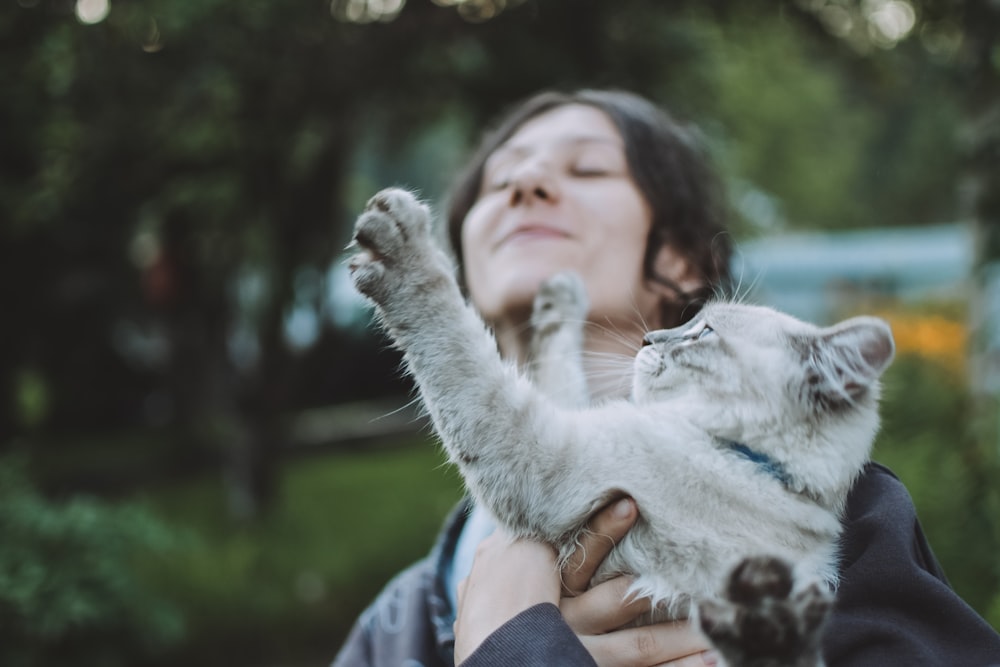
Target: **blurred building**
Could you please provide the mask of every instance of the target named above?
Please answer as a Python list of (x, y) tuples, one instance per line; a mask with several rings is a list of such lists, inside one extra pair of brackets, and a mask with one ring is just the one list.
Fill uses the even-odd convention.
[(755, 302), (773, 306), (803, 319), (822, 325), (875, 301), (967, 300), (970, 296), (975, 254), (973, 227), (967, 224), (958, 223), (912, 228), (889, 228), (836, 232), (790, 233), (740, 244), (734, 260), (734, 275), (739, 284), (739, 295), (747, 294)]

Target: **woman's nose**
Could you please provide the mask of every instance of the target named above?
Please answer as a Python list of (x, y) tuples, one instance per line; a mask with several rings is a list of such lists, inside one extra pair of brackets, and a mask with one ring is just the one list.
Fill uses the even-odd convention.
[(510, 200), (511, 206), (525, 205), (539, 201), (554, 203), (559, 200), (560, 194), (558, 182), (547, 165), (539, 161), (534, 161), (522, 165), (512, 174)]

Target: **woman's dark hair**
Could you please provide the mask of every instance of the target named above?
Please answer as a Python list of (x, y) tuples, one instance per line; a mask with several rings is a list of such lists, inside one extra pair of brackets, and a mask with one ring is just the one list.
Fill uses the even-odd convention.
[[(664, 304), (663, 326), (676, 325), (691, 318), (718, 287), (728, 286), (731, 240), (724, 226), (725, 211), (722, 187), (694, 131), (681, 125), (663, 110), (638, 95), (615, 90), (581, 90), (573, 93), (543, 92), (525, 100), (506, 114), (495, 128), (484, 137), (478, 149), (454, 183), (448, 202), (447, 214), (448, 236), (456, 258), (462, 265), (461, 231), (465, 218), (480, 196), (484, 165), (489, 156), (530, 119), (558, 107), (573, 104), (587, 105), (603, 111), (612, 121), (623, 138), (626, 158), (632, 178), (650, 206), (652, 222), (644, 260), (645, 278), (668, 286), (679, 295), (675, 303)], [(668, 243), (689, 262), (704, 286), (692, 292), (686, 292), (655, 271), (654, 263), (659, 249)]]

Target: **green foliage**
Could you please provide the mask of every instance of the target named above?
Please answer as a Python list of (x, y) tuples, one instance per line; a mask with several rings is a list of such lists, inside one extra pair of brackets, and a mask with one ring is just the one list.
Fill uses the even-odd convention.
[(442, 456), (437, 446), (421, 438), (412, 443), (385, 443), (392, 447), (359, 454), (340, 454), (290, 463), (284, 468), (283, 493), (268, 513), (253, 523), (234, 523), (227, 509), (226, 489), (218, 477), (202, 478), (149, 494), (147, 499), (163, 521), (189, 529), (198, 536), (195, 544), (168, 559), (155, 557), (139, 564), (141, 576), (183, 611), (191, 629), (188, 641), (164, 657), (167, 664), (203, 665), (289, 663), (322, 664), (331, 660), (355, 618), (394, 573), (426, 554), (445, 516), (461, 496), (461, 485), (454, 471), (442, 465)]
[[(935, 222), (955, 217), (957, 94), (945, 60), (933, 58), (913, 40), (859, 59), (835, 39), (810, 30), (809, 13), (786, 4), (551, 0), (510, 4), (495, 19), (476, 25), (433, 3), (408, 3), (394, 21), (361, 25), (337, 21), (326, 3), (190, 1), (113, 4), (106, 21), (84, 26), (72, 16), (72, 3), (40, 0), (14, 4), (0, 15), (0, 81), (7, 95), (0, 116), (5, 148), (0, 157), (0, 203), (8, 214), (0, 233), (0, 289), (5, 291), (9, 343), (0, 347), (1, 370), (31, 365), (48, 388), (42, 429), (94, 420), (139, 420), (135, 397), (115, 403), (115, 391), (89, 391), (80, 387), (114, 388), (129, 398), (157, 392), (173, 423), (186, 427), (237, 402), (205, 388), (226, 385), (254, 416), (228, 415), (252, 433), (264, 433), (278, 415), (299, 408), (286, 390), (312, 361), (288, 352), (283, 340), (286, 315), (294, 309), (325, 315), (321, 297), (301, 303), (292, 283), (303, 270), (323, 272), (341, 246), (360, 201), (387, 183), (406, 183), (438, 196), (481, 125), (513, 101), (543, 87), (614, 86), (645, 93), (705, 127), (746, 219), (745, 196), (764, 195), (789, 227)], [(157, 360), (126, 357), (107, 333), (126, 329), (161, 334), (172, 353)], [(0, 371), (0, 435), (24, 428), (17, 418), (10, 371)], [(255, 355), (254, 363), (232, 364), (226, 338), (237, 326)], [(252, 305), (238, 299), (248, 275), (263, 283)]]
[[(84, 26), (73, 17), (73, 1), (25, 0), (0, 9), (0, 144), (0, 299), (5, 309), (0, 361), (0, 448), (29, 431), (34, 442), (73, 441), (72, 455), (40, 445), (31, 453), (64, 479), (88, 470), (121, 475), (134, 460), (181, 461), (231, 446), (222, 435), (252, 434), (260, 451), (280, 451), (280, 416), (338, 397), (385, 392), (392, 379), (372, 344), (327, 331), (313, 350), (291, 352), (283, 339), (285, 318), (294, 307), (324, 315), (323, 289), (311, 289), (345, 241), (350, 220), (374, 189), (403, 182), (436, 197), (484, 122), (513, 101), (544, 87), (614, 86), (646, 94), (704, 127), (717, 153), (744, 222), (760, 225), (747, 201), (764, 201), (787, 228), (904, 224), (957, 219), (962, 149), (989, 165), (992, 152), (956, 141), (970, 91), (985, 104), (1000, 88), (972, 70), (970, 57), (991, 50), (972, 46), (999, 35), (989, 2), (920, 0), (913, 35), (892, 48), (859, 52), (823, 27), (821, 7), (847, 7), (861, 18), (867, 1), (753, 2), (555, 0), (509, 3), (498, 18), (476, 25), (431, 2), (409, 2), (392, 22), (356, 25), (335, 20), (329, 2), (186, 0), (113, 3), (106, 21)], [(76, 664), (100, 653), (137, 656), (176, 637), (176, 621), (132, 576), (130, 551), (146, 550), (137, 572), (197, 619), (187, 659), (217, 631), (231, 653), (213, 653), (205, 662), (232, 663), (235, 652), (277, 655), (323, 641), (327, 656), (356, 612), (390, 573), (422, 552), (457, 488), (428, 471), (422, 455), (366, 455), (292, 466), (287, 491), (259, 524), (233, 526), (221, 485), (200, 481), (157, 496), (157, 507), (168, 524), (194, 527), (203, 541), (168, 560), (158, 553), (156, 531), (138, 510), (115, 510), (87, 500), (51, 504), (21, 486), (3, 491), (0, 604), (20, 621), (0, 627), (0, 654), (80, 650)], [(998, 545), (995, 451), (996, 436), (969, 436), (960, 427), (973, 412), (959, 383), (905, 360), (892, 371), (906, 391), (892, 392), (879, 452), (910, 485), (935, 547), (962, 593), (1000, 619), (996, 566), (988, 565)], [(227, 424), (204, 438), (174, 438), (154, 456), (149, 435), (138, 446), (109, 449), (105, 433), (165, 423), (184, 433), (208, 431), (204, 424)], [(235, 328), (253, 353), (237, 366), (229, 353)], [(39, 609), (30, 581), (51, 586), (51, 604)], [(15, 595), (10, 572), (35, 562), (34, 579), (19, 576)], [(126, 350), (152, 348), (169, 354), (126, 354)]]
[(54, 664), (106, 666), (131, 665), (176, 643), (184, 635), (180, 614), (136, 579), (133, 566), (136, 559), (163, 552), (176, 545), (173, 534), (138, 506), (127, 504), (115, 507), (80, 498), (62, 504), (44, 499), (25, 482), (22, 466), (4, 459), (0, 463), (0, 622), (0, 663), (10, 667), (29, 667)]
[(801, 227), (841, 225), (862, 220), (857, 201), (843, 196), (843, 192), (850, 191), (865, 156), (863, 150), (873, 131), (874, 110), (851, 103), (849, 81), (845, 80), (836, 60), (812, 55), (807, 37), (789, 23), (748, 16), (725, 24), (702, 21), (696, 24), (702, 41), (709, 45), (697, 69), (700, 85), (710, 91), (711, 99), (704, 100), (698, 114), (712, 118), (711, 130), (721, 145), (721, 164), (734, 182), (737, 212), (747, 188), (757, 189), (775, 198), (780, 208), (775, 219), (750, 222)]
[[(732, 187), (735, 209), (743, 220), (759, 227), (824, 228), (917, 224), (955, 219), (954, 176), (959, 166), (960, 154), (954, 130), (962, 118), (958, 102), (942, 72), (916, 46), (873, 56), (866, 71), (859, 71), (857, 63), (827, 48), (818, 48), (815, 37), (793, 22), (779, 20), (748, 9), (723, 22), (689, 17), (689, 38), (700, 45), (698, 58), (678, 86), (680, 105), (707, 128)], [(772, 198), (774, 210), (755, 215), (743, 199), (755, 190)], [(927, 169), (926, 155), (935, 155), (935, 169)]]
[(888, 372), (883, 407), (883, 428), (876, 447), (875, 458), (889, 466), (905, 483), (912, 496), (929, 541), (957, 592), (996, 627), (1000, 628), (996, 601), (1000, 596), (1000, 567), (996, 555), (1000, 549), (1000, 490), (995, 482), (1000, 476), (1000, 455), (996, 450), (995, 423), (992, 438), (976, 432), (972, 398), (962, 377), (951, 369), (917, 356), (905, 355), (897, 359)]

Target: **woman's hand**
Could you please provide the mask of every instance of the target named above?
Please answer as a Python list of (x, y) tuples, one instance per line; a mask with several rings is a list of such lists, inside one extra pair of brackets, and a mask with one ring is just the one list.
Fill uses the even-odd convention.
[(616, 542), (626, 534), (637, 518), (637, 510), (632, 499), (623, 499), (597, 513), (590, 522), (588, 531), (560, 574), (557, 570), (555, 551), (549, 546), (527, 540), (513, 540), (499, 530), (479, 546), (469, 577), (459, 587), (455, 653), (456, 665), (467, 658), (490, 634), (519, 613), (539, 603), (548, 602), (559, 605), (564, 618), (599, 665), (606, 667), (669, 665), (676, 667), (714, 665), (716, 661), (703, 637), (685, 622), (619, 629), (650, 610), (649, 599), (625, 600), (626, 590), (631, 582), (624, 576), (585, 590), (594, 573)]
[(500, 528), (478, 545), (469, 576), (458, 585), (458, 607), (455, 624), (455, 663), (460, 664), (495, 630), (519, 613), (539, 603), (548, 602), (558, 604), (560, 596), (560, 585), (556, 562), (556, 552), (551, 546), (525, 539), (511, 540)]
[(589, 530), (580, 538), (580, 544), (562, 570), (563, 596), (560, 605), (564, 618), (599, 665), (606, 667), (669, 665), (676, 667), (689, 667), (717, 664), (717, 659), (704, 638), (686, 622), (662, 623), (635, 628), (620, 628), (650, 611), (649, 598), (632, 599), (626, 597), (631, 580), (625, 577), (612, 579), (587, 590), (591, 578), (616, 543), (625, 536), (639, 516), (634, 501), (624, 498), (597, 513), (589, 524)]

